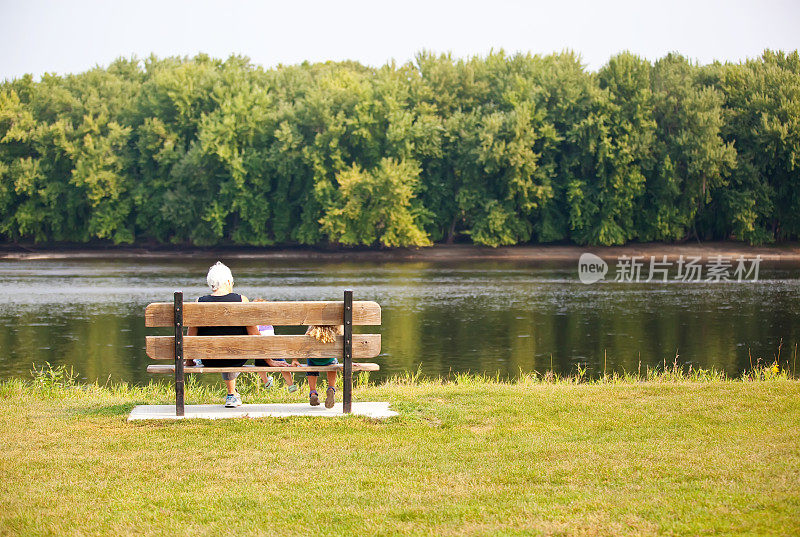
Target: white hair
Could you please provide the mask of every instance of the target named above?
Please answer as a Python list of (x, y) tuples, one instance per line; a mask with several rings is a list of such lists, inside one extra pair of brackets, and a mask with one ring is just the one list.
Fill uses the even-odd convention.
[(233, 277), (229, 268), (219, 261), (210, 268), (207, 275), (207, 282), (213, 292), (218, 290), (222, 285), (229, 281), (233, 284)]

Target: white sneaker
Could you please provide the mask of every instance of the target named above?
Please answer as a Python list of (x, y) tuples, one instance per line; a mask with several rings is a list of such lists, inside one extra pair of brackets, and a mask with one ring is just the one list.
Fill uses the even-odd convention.
[(242, 401), (240, 395), (237, 393), (234, 394), (229, 394), (226, 396), (225, 405), (223, 405), (227, 408), (233, 408), (238, 407), (242, 405)]
[(266, 389), (270, 389), (273, 387), (274, 383), (273, 378), (272, 376), (268, 376), (266, 381), (263, 386)]

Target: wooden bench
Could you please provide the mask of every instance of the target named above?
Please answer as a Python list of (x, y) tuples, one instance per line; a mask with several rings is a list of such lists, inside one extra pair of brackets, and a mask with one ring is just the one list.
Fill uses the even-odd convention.
[[(174, 336), (146, 336), (146, 354), (154, 360), (169, 360), (174, 363), (148, 366), (147, 371), (151, 373), (174, 373), (177, 416), (184, 416), (184, 381), (186, 373), (256, 372), (260, 371), (302, 373), (334, 370), (343, 372), (343, 411), (350, 414), (352, 399), (352, 371), (378, 371), (379, 365), (372, 363), (354, 363), (353, 359), (367, 359), (380, 355), (381, 334), (352, 334), (353, 325), (381, 325), (381, 309), (377, 303), (369, 301), (353, 301), (352, 291), (346, 289), (343, 301), (265, 302), (234, 303), (226, 302), (183, 302), (183, 292), (175, 292), (173, 303), (151, 303), (145, 309), (145, 327), (174, 327)], [(307, 335), (243, 336), (184, 336), (184, 326), (250, 326), (254, 325), (288, 326), (293, 325), (344, 325), (344, 334), (331, 343), (322, 343)], [(185, 366), (184, 360), (199, 359), (276, 359), (338, 358), (342, 363), (328, 366), (308, 366), (300, 368), (266, 367), (259, 366), (221, 367)]]

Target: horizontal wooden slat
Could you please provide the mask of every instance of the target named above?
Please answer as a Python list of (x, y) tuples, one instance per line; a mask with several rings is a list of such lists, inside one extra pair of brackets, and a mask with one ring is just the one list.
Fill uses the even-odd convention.
[[(286, 371), (293, 374), (303, 374), (309, 372), (340, 371), (344, 368), (342, 364), (326, 366), (279, 367), (262, 367), (252, 366), (230, 367), (203, 367), (193, 366), (184, 368), (185, 373), (195, 373), (248, 372), (256, 372), (260, 371), (269, 372), (281, 372)], [(147, 367), (147, 372), (152, 373), (174, 373), (174, 364), (154, 364)], [(373, 363), (352, 363), (353, 371), (376, 371), (380, 370), (380, 365)]]
[[(335, 343), (322, 343), (309, 336), (303, 335), (281, 335), (279, 336), (184, 336), (183, 341), (184, 359), (222, 359), (267, 358), (303, 359), (314, 358), (342, 358), (343, 336), (338, 336)], [(380, 354), (381, 334), (353, 334), (353, 358), (358, 359), (372, 358)], [(146, 354), (152, 359), (174, 360), (174, 336), (146, 336)]]
[[(284, 302), (210, 303), (184, 302), (183, 321), (184, 326), (235, 326), (274, 325), (283, 326), (306, 325), (342, 325), (343, 315), (343, 301), (315, 301), (293, 302)], [(353, 301), (353, 325), (381, 325), (381, 309), (378, 303), (370, 301)], [(145, 326), (150, 327), (160, 327), (173, 326), (173, 302), (167, 303), (152, 303), (147, 306), (145, 312)]]

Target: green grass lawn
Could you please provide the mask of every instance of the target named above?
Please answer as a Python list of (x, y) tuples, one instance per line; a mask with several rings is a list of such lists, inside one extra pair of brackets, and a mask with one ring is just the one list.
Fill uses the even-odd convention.
[[(0, 382), (0, 479), (0, 535), (216, 535), (505, 535), (800, 535), (800, 382), (783, 379), (750, 382), (723, 380), (589, 383), (543, 382), (525, 378), (511, 384), (464, 376), (452, 382), (399, 379), (377, 386), (360, 386), (354, 400), (388, 400), (401, 416), (383, 422), (354, 416), (340, 419), (289, 418), (281, 419), (126, 423), (130, 409), (138, 403), (169, 403), (173, 396), (166, 385), (75, 388), (68, 382)], [(244, 402), (305, 401), (307, 389), (292, 395), (248, 389)], [(220, 401), (222, 392), (190, 384), (188, 403)]]

